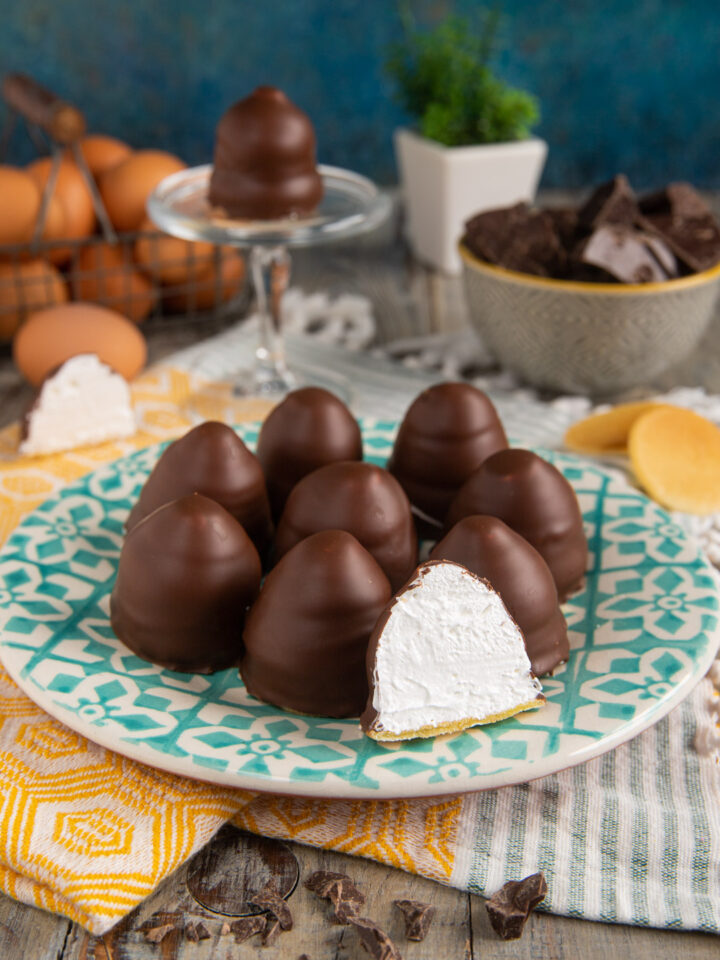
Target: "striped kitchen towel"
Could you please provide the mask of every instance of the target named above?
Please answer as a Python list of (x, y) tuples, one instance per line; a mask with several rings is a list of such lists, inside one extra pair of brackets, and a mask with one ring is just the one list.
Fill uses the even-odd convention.
[[(469, 795), (399, 801), (334, 801), (287, 798), (215, 787), (148, 768), (96, 746), (47, 716), (23, 695), (0, 668), (0, 888), (20, 900), (66, 914), (97, 934), (106, 931), (230, 819), (247, 830), (363, 856), (479, 893), (491, 893), (506, 881), (543, 868), (550, 889), (543, 908), (556, 913), (637, 924), (720, 931), (720, 767), (717, 758), (719, 696), (708, 679), (678, 708), (654, 728), (600, 759), (530, 784)], [(64, 483), (139, 446), (182, 433), (196, 416), (219, 416), (230, 397), (222, 384), (198, 385), (197, 376), (205, 372), (187, 352), (176, 363), (149, 370), (133, 388), (142, 430), (133, 440), (25, 462), (16, 457), (17, 429), (0, 433), (0, 539), (4, 539), (20, 519)], [(362, 415), (398, 416), (425, 381), (387, 374), (360, 361), (352, 377)], [(510, 432), (519, 437), (549, 442), (549, 423), (562, 430), (564, 410), (519, 400), (513, 422), (514, 398), (510, 394), (499, 399)], [(313, 361), (333, 366), (352, 362), (313, 344)], [(227, 340), (202, 348), (210, 362), (226, 356)], [(249, 405), (246, 419), (257, 419), (265, 409)]]

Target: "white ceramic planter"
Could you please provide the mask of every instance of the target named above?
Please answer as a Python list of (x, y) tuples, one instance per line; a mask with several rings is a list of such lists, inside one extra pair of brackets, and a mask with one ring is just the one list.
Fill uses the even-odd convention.
[(496, 144), (448, 148), (406, 129), (395, 131), (395, 146), (407, 216), (406, 227), (407, 236), (414, 253), (421, 261), (449, 273), (460, 273), (461, 262), (457, 247), (466, 219), (483, 210), (506, 206), (522, 200), (533, 201), (547, 154), (547, 144), (539, 138)]

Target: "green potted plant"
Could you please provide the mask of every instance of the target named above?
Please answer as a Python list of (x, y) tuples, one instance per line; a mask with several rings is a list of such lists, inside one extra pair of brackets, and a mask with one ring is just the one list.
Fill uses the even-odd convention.
[(547, 144), (529, 133), (540, 117), (537, 100), (529, 93), (509, 86), (495, 74), (490, 66), (496, 47), (500, 13), (482, 11), (472, 19), (451, 15), (431, 29), (418, 27), (406, 3), (401, 9), (405, 37), (392, 47), (386, 66), (395, 84), (399, 102), (416, 121), (416, 129), (399, 128), (395, 133), (395, 146), (407, 215), (407, 234), (417, 258), (447, 272), (456, 273), (462, 268), (456, 246), (467, 218), (480, 210), (509, 205), (520, 200), (533, 200), (547, 154)]

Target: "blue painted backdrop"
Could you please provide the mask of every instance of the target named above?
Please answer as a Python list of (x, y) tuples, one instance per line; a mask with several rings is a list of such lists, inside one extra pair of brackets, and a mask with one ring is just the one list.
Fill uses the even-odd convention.
[[(1, 69), (27, 71), (85, 109), (93, 129), (121, 136), (135, 145), (163, 147), (175, 151), (191, 164), (211, 157), (214, 125), (225, 107), (263, 81), (281, 86), (314, 117), (322, 161), (350, 166), (388, 183), (395, 178), (390, 131), (405, 119), (394, 103), (382, 66), (387, 45), (401, 30), (394, 0), (94, 0), (6, 0), (1, 5), (0, 54)], [(537, 131), (550, 142), (550, 154), (543, 183), (547, 186), (585, 186), (624, 170), (640, 188), (683, 177), (705, 187), (720, 187), (720, 4), (712, 0), (507, 0), (500, 67), (507, 80), (529, 87), (541, 100), (544, 116)], [(32, 156), (28, 142), (16, 135), (10, 159), (18, 163)], [(448, 3), (424, 4), (437, 16)]]

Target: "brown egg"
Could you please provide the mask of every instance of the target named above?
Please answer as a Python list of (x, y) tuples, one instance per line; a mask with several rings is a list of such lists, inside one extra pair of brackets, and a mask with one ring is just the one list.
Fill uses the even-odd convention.
[(29, 242), (32, 237), (40, 201), (37, 183), (23, 171), (3, 164), (0, 168), (0, 200), (2, 204), (2, 215), (0, 219), (0, 244), (17, 244)]
[(101, 304), (121, 313), (137, 323), (142, 322), (151, 310), (155, 301), (155, 292), (151, 282), (134, 265), (129, 247), (100, 242), (83, 247), (79, 252), (70, 277), (75, 299)]
[(213, 245), (205, 242), (192, 242), (160, 233), (150, 219), (145, 219), (140, 228), (142, 232), (152, 234), (138, 238), (135, 244), (134, 251), (135, 260), (143, 271), (158, 282), (170, 285), (185, 285), (212, 268)]
[(30, 260), (24, 262), (0, 263), (0, 341), (10, 341), (25, 317), (38, 309), (56, 304), (66, 303), (69, 298), (67, 287), (62, 276), (55, 267), (43, 260)]
[(82, 353), (93, 353), (127, 379), (134, 377), (144, 366), (147, 354), (145, 339), (134, 324), (114, 311), (88, 303), (75, 303), (43, 309), (30, 315), (17, 332), (13, 344), (13, 356), (18, 368), (31, 384), (38, 386), (48, 374), (70, 358)]
[(131, 147), (119, 139), (110, 136), (99, 134), (88, 134), (80, 140), (80, 149), (91, 173), (97, 180), (101, 174), (125, 160), (133, 152)]
[(159, 182), (167, 176), (185, 168), (185, 164), (178, 158), (171, 154), (156, 150), (141, 150), (133, 153), (119, 164), (104, 172), (99, 179), (99, 186), (102, 198), (113, 226), (120, 231), (137, 231), (146, 217), (146, 202), (149, 195)]
[[(41, 192), (34, 178), (24, 170), (8, 166), (0, 166), (0, 209), (3, 213), (0, 217), (0, 244), (29, 244), (34, 236), (36, 222), (41, 208)], [(65, 230), (65, 213), (57, 198), (53, 197), (48, 205), (42, 239), (51, 241), (62, 237)]]
[[(61, 162), (53, 194), (59, 201), (65, 213), (65, 237), (69, 239), (82, 239), (94, 233), (96, 219), (90, 189), (82, 173), (74, 161), (69, 156), (64, 156)], [(41, 190), (45, 188), (51, 170), (52, 160), (49, 156), (36, 160), (25, 169), (34, 178)]]
[(163, 295), (163, 303), (167, 311), (181, 313), (208, 310), (231, 299), (239, 293), (242, 288), (245, 277), (245, 261), (235, 250), (224, 248), (220, 254), (219, 267), (215, 262), (216, 253), (208, 267), (194, 279), (189, 279), (186, 284), (169, 289)]

